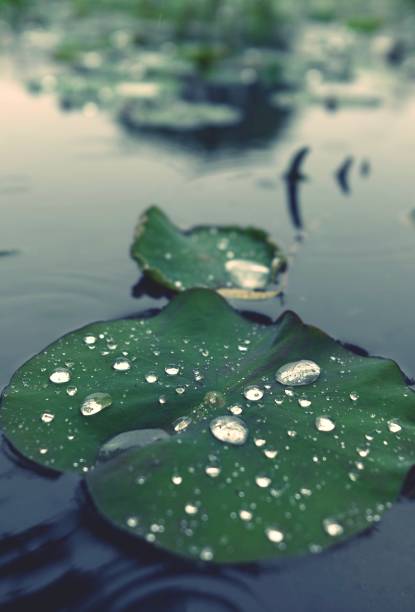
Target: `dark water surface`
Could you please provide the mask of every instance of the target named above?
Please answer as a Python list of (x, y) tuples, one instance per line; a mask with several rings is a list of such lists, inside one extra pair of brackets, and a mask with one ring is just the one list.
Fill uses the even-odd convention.
[[(166, 303), (146, 296), (137, 299), (132, 292), (141, 274), (128, 253), (137, 217), (151, 203), (157, 203), (180, 225), (232, 223), (264, 226), (291, 256), (284, 300), (234, 305), (276, 318), (287, 307), (340, 340), (363, 347), (371, 353), (395, 359), (410, 378), (415, 377), (414, 280), (415, 245), (414, 196), (415, 92), (408, 86), (377, 108), (347, 108), (334, 113), (313, 105), (285, 114), (276, 135), (269, 141), (251, 139), (249, 148), (194, 148), (129, 134), (102, 114), (66, 113), (58, 109), (53, 97), (34, 97), (25, 92), (10, 62), (1, 63), (0, 168), (0, 251), (18, 251), (0, 258), (0, 386), (4, 388), (15, 369), (62, 334), (93, 321), (129, 316)], [(0, 541), (0, 601), (2, 609), (76, 610), (285, 611), (297, 612), (386, 611), (414, 612), (415, 586), (413, 578), (415, 506), (409, 501), (397, 503), (372, 533), (326, 553), (274, 567), (207, 569), (154, 552), (150, 546), (122, 539), (90, 513), (76, 477), (47, 478), (16, 464), (5, 447), (0, 457), (0, 500), (1, 532), (8, 535)], [(297, 184), (300, 208), (297, 212), (287, 203), (288, 184), (282, 177), (294, 153), (306, 145), (311, 148), (302, 168), (307, 178)]]

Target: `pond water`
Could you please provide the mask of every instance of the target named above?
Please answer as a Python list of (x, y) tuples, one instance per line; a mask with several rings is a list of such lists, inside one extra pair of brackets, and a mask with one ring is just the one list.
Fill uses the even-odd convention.
[[(1, 293), (0, 298), (0, 385), (3, 389), (16, 368), (62, 334), (90, 322), (129, 316), (164, 305), (167, 300), (143, 295), (135, 289), (141, 274), (128, 252), (139, 213), (155, 202), (180, 226), (229, 223), (254, 224), (267, 229), (290, 256), (284, 297), (268, 302), (234, 303), (240, 309), (258, 312), (274, 319), (288, 308), (342, 341), (397, 361), (409, 378), (415, 377), (415, 333), (413, 324), (415, 240), (413, 147), (415, 136), (415, 91), (409, 82), (390, 84), (388, 96), (376, 107), (356, 104), (333, 111), (315, 103), (275, 111), (273, 133), (266, 139), (261, 129), (218, 146), (211, 142), (149, 137), (143, 133), (132, 133), (92, 107), (72, 114), (60, 109), (53, 95), (33, 96), (21, 85), (21, 67), (6, 54), (1, 61), (2, 97), (0, 163), (0, 250), (11, 253), (0, 258)], [(150, 546), (127, 542), (100, 524), (84, 502), (75, 477), (48, 478), (18, 466), (5, 446), (0, 459), (0, 509), (5, 540), (0, 548), (0, 602), (6, 607), (36, 606), (44, 610), (142, 610), (240, 611), (287, 609), (295, 611), (390, 610), (413, 611), (415, 600), (412, 566), (415, 546), (414, 507), (408, 500), (396, 504), (372, 533), (320, 555), (270, 567), (204, 569), (153, 551)], [(283, 176), (294, 155), (303, 147), (311, 148), (303, 163), (304, 180), (296, 182), (299, 210), (293, 208), (293, 193)], [(350, 156), (354, 159), (349, 172), (337, 173)]]

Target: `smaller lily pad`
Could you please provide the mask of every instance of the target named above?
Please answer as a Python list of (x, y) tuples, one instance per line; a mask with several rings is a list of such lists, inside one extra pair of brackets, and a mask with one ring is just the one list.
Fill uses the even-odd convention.
[(132, 256), (141, 266), (145, 275), (170, 290), (179, 291), (195, 287), (200, 287), (214, 289), (224, 296), (242, 299), (261, 299), (276, 296), (280, 291), (275, 285), (278, 275), (286, 267), (286, 260), (278, 246), (272, 242), (268, 234), (262, 230), (252, 227), (242, 228), (235, 226), (199, 226), (187, 231), (182, 231), (157, 207), (153, 206), (143, 213), (139, 221), (131, 251)]

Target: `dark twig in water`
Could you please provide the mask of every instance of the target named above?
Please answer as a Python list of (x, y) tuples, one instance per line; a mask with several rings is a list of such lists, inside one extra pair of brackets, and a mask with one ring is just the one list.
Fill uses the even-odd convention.
[(348, 156), (336, 171), (335, 176), (337, 182), (342, 192), (347, 195), (350, 193), (349, 176), (350, 171), (354, 161), (354, 157)]
[(299, 194), (299, 183), (303, 181), (307, 178), (302, 171), (302, 166), (310, 151), (309, 147), (305, 146), (300, 149), (294, 154), (287, 171), (284, 175), (286, 183), (287, 197), (287, 201), (291, 220), (295, 228), (301, 230), (303, 229), (303, 223), (301, 214), (301, 210)]

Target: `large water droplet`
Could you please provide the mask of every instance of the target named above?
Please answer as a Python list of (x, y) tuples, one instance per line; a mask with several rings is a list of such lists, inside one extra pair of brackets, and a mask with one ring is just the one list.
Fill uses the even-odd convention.
[(319, 431), (325, 432), (329, 432), (335, 429), (335, 424), (331, 418), (324, 416), (320, 416), (315, 419), (315, 423), (316, 427)]
[(142, 430), (133, 430), (124, 432), (115, 436), (101, 446), (98, 456), (98, 460), (102, 461), (106, 461), (132, 448), (140, 448), (151, 444), (157, 441), (169, 439), (170, 437), (168, 433), (160, 429), (144, 429)]
[(114, 362), (112, 366), (114, 370), (122, 372), (127, 371), (131, 368), (131, 362), (127, 359), (124, 357), (118, 357)]
[(61, 384), (69, 382), (69, 381), (71, 377), (70, 371), (66, 368), (60, 367), (61, 368), (57, 368), (50, 374), (49, 379), (52, 382), (56, 384)]
[(287, 363), (278, 369), (276, 373), (276, 380), (281, 384), (288, 386), (299, 386), (311, 384), (317, 380), (321, 372), (320, 367), (314, 361), (308, 360), (299, 360), (299, 361)]
[(98, 413), (112, 404), (112, 400), (111, 396), (107, 393), (98, 392), (89, 395), (86, 397), (81, 407), (81, 413), (85, 416), (90, 416)]
[(225, 263), (225, 268), (230, 275), (233, 283), (239, 287), (249, 290), (252, 290), (264, 288), (267, 284), (271, 270), (266, 266), (249, 260), (237, 259), (231, 259)]
[(248, 435), (248, 429), (245, 423), (240, 418), (233, 416), (220, 416), (213, 419), (210, 424), (210, 429), (213, 436), (222, 442), (240, 446), (246, 442)]
[(177, 432), (181, 432), (187, 429), (189, 425), (190, 425), (192, 421), (191, 417), (187, 416), (182, 416), (184, 417), (179, 417), (173, 424), (174, 430)]
[(263, 398), (264, 394), (264, 392), (260, 387), (253, 385), (249, 386), (244, 389), (244, 397), (249, 401), (258, 401)]
[(273, 543), (281, 543), (284, 539), (284, 535), (282, 531), (274, 527), (268, 527), (265, 532), (268, 539), (270, 541)]
[(336, 537), (342, 535), (343, 531), (344, 531), (342, 526), (336, 521), (332, 519), (325, 519), (323, 522), (323, 527), (327, 534), (333, 537)]

